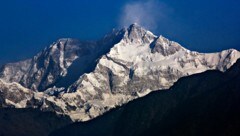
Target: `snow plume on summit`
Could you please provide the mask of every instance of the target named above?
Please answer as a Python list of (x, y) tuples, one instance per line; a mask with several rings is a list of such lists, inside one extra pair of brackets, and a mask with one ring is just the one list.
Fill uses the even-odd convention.
[(149, 0), (145, 1), (136, 1), (128, 3), (123, 7), (121, 14), (120, 20), (119, 22), (120, 26), (128, 26), (133, 23), (136, 23), (148, 29), (152, 30), (156, 29), (158, 23), (165, 18), (168, 10), (168, 8), (165, 4), (155, 0)]

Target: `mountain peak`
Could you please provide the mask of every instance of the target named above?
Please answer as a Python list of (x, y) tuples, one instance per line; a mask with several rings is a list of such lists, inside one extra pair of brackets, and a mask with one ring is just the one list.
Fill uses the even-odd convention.
[(130, 29), (135, 28), (143, 28), (141, 26), (136, 23), (134, 23), (129, 26)]
[(160, 53), (164, 56), (172, 55), (173, 54), (181, 50), (185, 50), (185, 48), (184, 48), (179, 44), (175, 42), (169, 40), (161, 35), (157, 38), (156, 39), (151, 45), (150, 44), (152, 51), (151, 49), (152, 53)]
[(128, 34), (135, 33), (146, 33), (147, 31), (147, 30), (136, 23), (132, 24), (127, 28), (127, 31), (130, 33)]
[(131, 25), (125, 30), (125, 33), (124, 38), (126, 42), (134, 43), (139, 44), (149, 43), (153, 41), (156, 37), (154, 34), (149, 31), (145, 29), (139, 25), (135, 23)]

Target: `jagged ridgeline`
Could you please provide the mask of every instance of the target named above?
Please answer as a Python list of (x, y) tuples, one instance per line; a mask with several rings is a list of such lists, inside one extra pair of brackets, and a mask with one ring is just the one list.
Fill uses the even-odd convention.
[(61, 39), (30, 59), (14, 63), (7, 64), (2, 67), (0, 73), (0, 101), (1, 107), (30, 108), (37, 108), (43, 111), (52, 111), (60, 115), (67, 115), (74, 121), (87, 121), (97, 117), (109, 110), (127, 103), (133, 100), (144, 96), (153, 91), (159, 90), (168, 89), (180, 78), (210, 70), (218, 70), (224, 72), (234, 64), (240, 56), (239, 51), (231, 49), (216, 53), (200, 53), (186, 49), (179, 44), (161, 36), (157, 36), (141, 27), (135, 24), (120, 30), (115, 30), (100, 40), (92, 42), (80, 41), (72, 39)]

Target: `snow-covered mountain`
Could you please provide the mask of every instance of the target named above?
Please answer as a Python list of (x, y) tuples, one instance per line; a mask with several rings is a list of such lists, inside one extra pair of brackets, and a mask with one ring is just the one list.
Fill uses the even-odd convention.
[(121, 30), (115, 30), (100, 40), (95, 42), (83, 42), (71, 39), (61, 39), (47, 48), (31, 59), (19, 62), (4, 65), (0, 72), (0, 104), (5, 107), (12, 106), (19, 108), (30, 107), (42, 109), (44, 111), (53, 111), (57, 113), (70, 116), (73, 121), (86, 121), (96, 117), (117, 106), (119, 106), (137, 98), (142, 97), (153, 91), (170, 88), (179, 78), (190, 75), (203, 72), (207, 70), (219, 70), (223, 72), (232, 66), (240, 56), (240, 52), (236, 50), (232, 49), (216, 53), (199, 53), (186, 49), (179, 44), (169, 40), (161, 36), (156, 36), (138, 25), (134, 24), (129, 27)]
[(35, 91), (38, 90), (44, 90), (48, 88), (50, 86), (56, 83), (57, 80), (62, 77), (66, 76), (68, 67), (78, 58), (80, 54), (84, 56), (88, 49), (82, 48), (79, 47), (77, 41), (65, 39), (61, 39), (54, 43), (48, 48), (46, 48), (31, 59), (15, 63), (6, 64), (1, 72), (1, 78), (6, 81), (9, 82), (17, 82), (21, 84), (25, 87), (26, 87)]

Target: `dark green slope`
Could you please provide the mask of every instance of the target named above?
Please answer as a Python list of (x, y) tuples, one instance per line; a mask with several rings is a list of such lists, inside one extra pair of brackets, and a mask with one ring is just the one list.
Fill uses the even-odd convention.
[(133, 101), (123, 106), (113, 110), (98, 118), (85, 123), (76, 123), (57, 130), (50, 135), (53, 136), (66, 136), (64, 135), (72, 136), (136, 136), (140, 135), (145, 136), (177, 136), (198, 136), (206, 135), (213, 136), (240, 136), (240, 60), (230, 69), (224, 73), (216, 71), (209, 71), (180, 79), (173, 87), (168, 90), (165, 90), (154, 92), (147, 96)]

